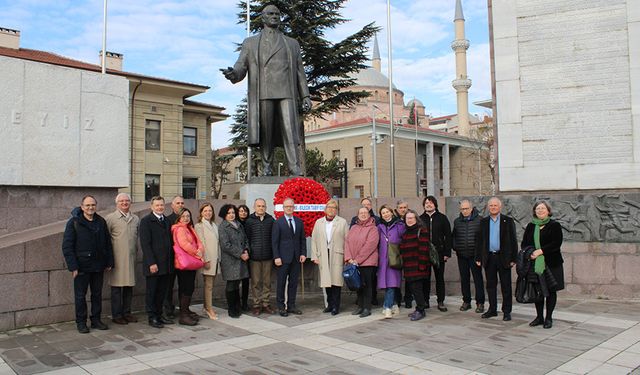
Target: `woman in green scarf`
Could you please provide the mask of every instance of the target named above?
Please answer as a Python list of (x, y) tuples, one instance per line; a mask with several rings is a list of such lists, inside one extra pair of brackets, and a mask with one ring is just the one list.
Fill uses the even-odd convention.
[[(537, 316), (529, 325), (534, 326), (542, 325), (546, 329), (551, 328), (553, 323), (552, 316), (557, 300), (557, 291), (564, 289), (563, 259), (561, 252), (561, 247), (563, 239), (563, 235), (561, 226), (558, 222), (551, 219), (552, 214), (551, 208), (547, 202), (543, 201), (537, 201), (533, 207), (533, 219), (527, 226), (524, 233), (521, 248), (533, 245), (536, 250), (531, 254), (531, 259), (535, 261), (535, 273), (542, 274), (547, 267), (551, 272), (557, 283), (557, 287), (549, 291), (549, 296), (540, 301), (535, 303)], [(546, 317), (543, 316), (543, 311), (546, 299)]]

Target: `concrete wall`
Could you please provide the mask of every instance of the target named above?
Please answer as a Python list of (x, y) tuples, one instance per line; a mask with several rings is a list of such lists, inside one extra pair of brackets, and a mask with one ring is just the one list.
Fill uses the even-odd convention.
[[(1, 185), (87, 187), (121, 187), (129, 185), (128, 130), (128, 82), (126, 78), (0, 56), (0, 80), (2, 84), (0, 103), (0, 181)], [(102, 173), (108, 166), (110, 173)]]
[(495, 77), (500, 191), (517, 191), (636, 188), (640, 185), (640, 11), (640, 0), (537, 0), (492, 0)]

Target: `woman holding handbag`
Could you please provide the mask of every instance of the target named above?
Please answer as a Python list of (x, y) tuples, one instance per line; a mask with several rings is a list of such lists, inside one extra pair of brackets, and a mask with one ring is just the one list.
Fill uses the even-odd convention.
[(189, 307), (195, 286), (195, 281), (196, 269), (202, 267), (203, 247), (194, 230), (190, 209), (183, 208), (178, 212), (176, 221), (171, 229), (174, 243), (175, 261), (175, 265), (178, 282), (180, 309), (179, 324), (192, 326), (196, 325), (198, 321), (198, 317), (196, 313), (189, 310)]
[[(549, 296), (535, 303), (537, 316), (529, 325), (534, 326), (542, 325), (546, 329), (551, 328), (553, 323), (552, 316), (557, 300), (557, 291), (564, 289), (563, 258), (560, 250), (563, 240), (562, 226), (556, 221), (551, 219), (552, 214), (550, 205), (544, 201), (537, 201), (533, 207), (533, 217), (532, 222), (528, 224), (525, 230), (521, 244), (521, 248), (526, 248), (528, 246), (534, 246), (534, 250), (530, 257), (535, 263), (534, 267), (536, 273), (541, 274), (548, 268), (556, 283), (555, 288), (549, 287)], [(543, 315), (545, 300), (547, 312), (545, 318)]]
[(221, 256), (221, 269), (223, 278), (226, 282), (226, 295), (228, 306), (228, 313), (231, 318), (239, 318), (241, 314), (240, 287), (241, 281), (249, 276), (249, 274), (247, 262), (249, 258), (249, 248), (248, 241), (243, 226), (237, 221), (238, 213), (238, 209), (233, 204), (226, 204), (221, 207), (218, 216), (224, 220), (219, 227), (219, 236)]
[(431, 272), (429, 234), (427, 228), (423, 226), (418, 214), (413, 210), (408, 210), (405, 216), (406, 230), (403, 235), (400, 245), (400, 252), (402, 257), (403, 271), (405, 279), (409, 288), (413, 294), (416, 301), (416, 310), (409, 315), (411, 321), (421, 320), (426, 316), (425, 309), (427, 305), (423, 288), (424, 280), (430, 277)]
[(399, 252), (399, 246), (402, 236), (405, 231), (405, 225), (403, 221), (394, 214), (394, 210), (389, 205), (383, 205), (379, 210), (381, 221), (377, 226), (379, 234), (379, 243), (378, 252), (379, 258), (377, 276), (377, 288), (385, 291), (382, 313), (386, 319), (391, 318), (399, 313), (399, 308), (396, 304), (395, 294), (401, 283), (401, 260)]
[(195, 230), (204, 248), (204, 266), (202, 270), (204, 285), (204, 311), (211, 320), (217, 320), (218, 318), (212, 304), (214, 281), (219, 269), (219, 243), (218, 228), (214, 221), (214, 209), (211, 203), (206, 202), (202, 205), (199, 211), (199, 221), (195, 226)]
[(350, 229), (346, 237), (345, 244), (344, 259), (346, 263), (355, 264), (359, 267), (362, 283), (362, 287), (357, 291), (358, 301), (358, 307), (351, 315), (358, 315), (362, 318), (371, 315), (372, 295), (372, 286), (376, 268), (378, 264), (378, 247), (379, 237), (374, 218), (370, 215), (369, 210), (365, 207), (361, 207), (358, 212), (357, 221)]

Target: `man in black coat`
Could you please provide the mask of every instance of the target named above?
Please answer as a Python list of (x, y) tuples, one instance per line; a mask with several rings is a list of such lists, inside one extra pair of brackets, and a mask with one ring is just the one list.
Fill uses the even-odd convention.
[(476, 209), (469, 200), (465, 199), (459, 202), (460, 216), (454, 220), (454, 225), (452, 233), (453, 249), (456, 252), (460, 277), (463, 303), (459, 311), (466, 311), (471, 309), (470, 273), (472, 274), (474, 283), (476, 306), (475, 313), (484, 313), (485, 296), (482, 269), (475, 262), (475, 245), (476, 239), (480, 226), (481, 217)]
[[(433, 196), (428, 196), (423, 199), (423, 206), (425, 211), (420, 217), (424, 226), (429, 229), (430, 239), (437, 250), (439, 255), (439, 267), (433, 267), (436, 283), (436, 289), (438, 308), (441, 312), (446, 312), (448, 308), (444, 305), (445, 293), (445, 289), (444, 274), (446, 261), (451, 257), (451, 249), (452, 245), (451, 234), (451, 227), (447, 216), (438, 211), (438, 204), (437, 199)], [(429, 299), (431, 287), (431, 277), (426, 279), (425, 291), (426, 306), (429, 307)]]
[[(168, 274), (168, 282), (164, 299), (163, 304), (165, 316), (170, 319), (175, 319), (175, 306), (173, 294), (176, 277), (175, 269)], [(176, 221), (178, 217), (178, 213), (184, 208), (185, 201), (181, 195), (175, 195), (171, 202), (172, 211), (166, 218), (170, 228)]]
[(253, 298), (252, 314), (256, 316), (263, 312), (269, 314), (273, 314), (274, 312), (270, 305), (271, 277), (271, 272), (273, 265), (272, 234), (273, 225), (275, 221), (273, 217), (266, 212), (266, 201), (262, 198), (257, 198), (254, 202), (254, 212), (247, 219), (245, 225), (245, 231), (250, 245), (249, 254), (250, 259), (249, 263), (251, 278), (251, 286)]
[[(306, 240), (303, 221), (299, 218), (293, 215), (294, 211), (294, 200), (290, 198), (286, 198), (283, 203), (284, 215), (276, 220), (272, 228), (272, 245), (274, 261), (277, 268), (277, 305), (281, 316), (286, 317), (289, 313), (299, 315), (303, 312), (296, 307), (296, 296), (301, 264), (305, 262), (307, 253), (306, 244)], [(287, 296), (287, 300), (285, 303), (285, 286), (288, 281)]]
[(91, 291), (91, 327), (102, 330), (109, 329), (101, 320), (102, 302), (102, 289), (105, 270), (110, 270), (114, 264), (114, 260), (111, 239), (105, 220), (96, 213), (97, 200), (92, 196), (88, 195), (82, 198), (81, 206), (72, 209), (72, 218), (67, 222), (64, 233), (62, 245), (62, 250), (68, 270), (72, 273), (74, 286), (75, 311), (77, 328), (80, 333), (88, 333), (86, 295), (89, 287)]
[(167, 292), (169, 277), (174, 271), (174, 260), (172, 244), (171, 225), (164, 215), (164, 197), (156, 196), (151, 199), (151, 208), (152, 212), (141, 219), (139, 227), (139, 235), (143, 256), (143, 272), (146, 278), (146, 308), (150, 325), (157, 328), (161, 328), (166, 324), (173, 324), (173, 321), (162, 317), (162, 304)]
[(501, 214), (502, 202), (496, 197), (492, 197), (488, 202), (489, 216), (482, 219), (476, 242), (475, 255), (476, 265), (485, 267), (487, 293), (489, 301), (489, 309), (481, 317), (488, 318), (497, 316), (497, 284), (499, 275), (503, 302), (502, 300), (503, 321), (511, 321), (512, 297), (511, 266), (515, 265), (518, 248), (515, 223), (512, 218)]

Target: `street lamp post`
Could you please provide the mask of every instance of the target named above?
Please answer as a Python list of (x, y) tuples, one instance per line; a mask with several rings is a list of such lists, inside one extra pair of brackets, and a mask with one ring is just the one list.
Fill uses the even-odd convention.
[(373, 197), (376, 198), (378, 197), (378, 186), (377, 163), (377, 137), (376, 122), (375, 111), (376, 109), (380, 110), (378, 106), (374, 104), (372, 107), (372, 133), (371, 137), (372, 141), (372, 147), (373, 169), (373, 181), (374, 185), (373, 192)]

